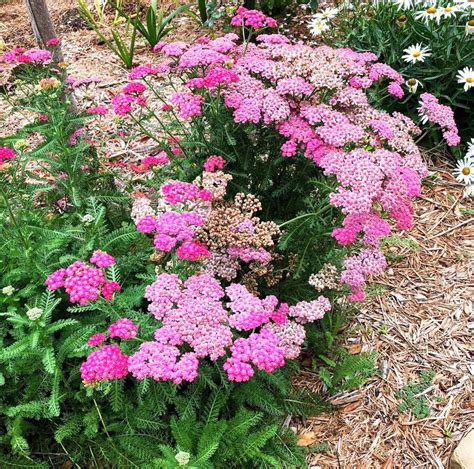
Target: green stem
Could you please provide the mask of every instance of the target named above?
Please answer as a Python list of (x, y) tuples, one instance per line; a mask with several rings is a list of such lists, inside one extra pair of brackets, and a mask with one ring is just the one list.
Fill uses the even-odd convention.
[(17, 220), (15, 216), (6, 194), (1, 186), (0, 187), (0, 192), (3, 198), (12, 221), (14, 225), (17, 230), (22, 243), (27, 251), (27, 254), (31, 246), (25, 237)]
[(279, 225), (279, 229), (280, 228), (300, 219), (312, 216), (318, 216), (324, 213), (332, 207), (330, 205), (326, 205), (320, 210), (316, 212), (308, 213), (298, 216)]

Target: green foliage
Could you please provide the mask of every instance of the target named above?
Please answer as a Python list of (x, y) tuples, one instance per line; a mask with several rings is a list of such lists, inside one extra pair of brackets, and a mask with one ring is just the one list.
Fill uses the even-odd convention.
[(140, 21), (141, 12), (139, 11), (133, 16), (128, 15), (118, 7), (115, 7), (121, 16), (125, 18), (127, 22), (131, 22), (139, 33), (148, 43), (152, 48), (164, 37), (174, 29), (174, 28), (171, 24), (175, 17), (189, 9), (191, 5), (181, 5), (169, 14), (165, 16), (165, 10), (162, 6), (158, 9), (157, 4), (157, 0), (152, 0), (146, 12), (144, 21)]
[(364, 352), (356, 355), (352, 355), (345, 351), (341, 350), (336, 360), (330, 358), (325, 356), (320, 356), (321, 361), (327, 366), (319, 366), (319, 374), (320, 378), (332, 394), (342, 391), (351, 390), (361, 386), (369, 379), (377, 373), (376, 362), (377, 354), (373, 352)]
[(86, 0), (79, 0), (79, 9), (84, 19), (111, 51), (119, 57), (128, 69), (132, 69), (135, 51), (137, 30), (137, 23), (133, 21), (131, 17), (127, 17), (125, 31), (120, 30), (120, 25), (115, 22), (111, 25), (107, 25), (97, 19), (93, 10)]
[(433, 370), (429, 370), (427, 371), (421, 371), (420, 374), (418, 383), (409, 383), (404, 386), (402, 390), (396, 392), (395, 396), (403, 401), (398, 405), (397, 410), (400, 412), (412, 412), (416, 419), (422, 419), (428, 417), (430, 414), (429, 398), (425, 395), (420, 395), (430, 387), (436, 374)]

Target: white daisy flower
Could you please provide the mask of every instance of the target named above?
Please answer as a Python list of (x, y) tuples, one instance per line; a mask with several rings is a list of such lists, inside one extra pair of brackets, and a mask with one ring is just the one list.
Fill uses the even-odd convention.
[(325, 8), (322, 12), (318, 13), (317, 13), (312, 17), (322, 20), (329, 20), (334, 19), (337, 15), (339, 11), (337, 8), (333, 8), (327, 7), (329, 8)]
[(441, 14), (440, 9), (433, 5), (434, 6), (429, 6), (429, 7), (422, 11), (420, 11), (415, 14), (415, 18), (424, 20), (427, 24), (430, 21), (434, 20), (438, 23), (439, 23), (441, 16)]
[(454, 170), (454, 175), (458, 181), (463, 183), (469, 185), (474, 183), (474, 160), (467, 156), (466, 157), (458, 161), (455, 169)]
[(457, 12), (459, 11), (459, 8), (450, 4), (449, 3), (446, 7), (442, 7), (440, 10), (440, 15), (442, 18), (446, 18), (455, 17)]
[(414, 78), (411, 78), (405, 82), (406, 87), (407, 86), (410, 93), (414, 94), (417, 92), (417, 88), (419, 87), (423, 87), (423, 86), (420, 81)]
[(465, 197), (473, 197), (474, 199), (474, 184), (472, 184), (465, 187), (464, 193)]
[(470, 156), (474, 156), (474, 138), (472, 138), (468, 143), (467, 150), (467, 154)]
[(396, 5), (398, 6), (398, 10), (407, 10), (412, 8), (413, 5), (414, 7), (414, 1), (412, 0), (393, 0), (392, 2)]
[(473, 19), (466, 22), (466, 30), (465, 28), (466, 35), (469, 35), (474, 34), (474, 19)]
[(423, 47), (421, 43), (419, 43), (409, 47), (403, 51), (406, 54), (401, 57), (408, 63), (412, 63), (414, 64), (418, 62), (424, 62), (425, 58), (431, 55), (429, 47)]
[(455, 3), (459, 5), (460, 8), (465, 9), (473, 9), (474, 11), (474, 0), (454, 0)]
[(464, 90), (467, 91), (472, 87), (474, 87), (474, 69), (469, 67), (464, 67), (463, 69), (458, 71), (457, 78), (458, 83), (464, 84)]
[(320, 36), (321, 34), (329, 29), (329, 25), (326, 20), (322, 20), (318, 18), (313, 18), (308, 24), (309, 29), (312, 35), (315, 36)]

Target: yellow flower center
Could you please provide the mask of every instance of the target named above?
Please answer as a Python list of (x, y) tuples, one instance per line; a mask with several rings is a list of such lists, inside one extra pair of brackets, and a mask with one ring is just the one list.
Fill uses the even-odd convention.
[(426, 13), (433, 14), (437, 13), (437, 9), (434, 7), (429, 7), (426, 11), (428, 12)]
[(454, 10), (450, 7), (446, 7), (445, 9), (444, 7), (444, 12), (449, 13), (453, 11)]
[(407, 16), (403, 15), (399, 17), (398, 20), (401, 23), (403, 23), (407, 21)]
[(411, 86), (415, 86), (417, 82), (416, 79), (413, 78), (408, 80), (408, 85)]
[(467, 24), (468, 24), (468, 26), (474, 27), (474, 20), (469, 20)]
[(467, 83), (474, 83), (474, 77), (467, 77), (466, 80)]
[(421, 52), (419, 51), (414, 51), (412, 54), (412, 56), (416, 58), (421, 56)]
[(468, 176), (471, 172), (470, 168), (468, 167), (464, 167), (462, 170), (463, 175)]

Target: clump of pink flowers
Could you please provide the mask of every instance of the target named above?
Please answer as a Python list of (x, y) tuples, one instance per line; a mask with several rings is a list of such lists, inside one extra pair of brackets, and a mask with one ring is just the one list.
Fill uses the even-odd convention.
[(82, 365), (80, 369), (81, 378), (83, 382), (88, 384), (98, 382), (105, 380), (121, 379), (128, 375), (128, 356), (124, 354), (118, 345), (106, 345), (101, 348), (92, 352), (87, 358), (87, 359)]
[[(223, 367), (230, 380), (241, 382), (249, 380), (254, 374), (254, 368), (271, 373), (285, 364), (285, 359), (292, 359), (298, 356), (305, 337), (304, 328), (300, 325), (321, 318), (331, 307), (328, 300), (322, 296), (317, 301), (300, 303), (290, 307), (284, 303), (280, 304), (276, 296), (268, 296), (262, 299), (252, 294), (242, 284), (232, 284), (224, 289), (216, 279), (208, 274), (193, 275), (183, 282), (176, 274), (160, 274), (152, 285), (147, 287), (145, 296), (150, 302), (149, 311), (163, 325), (155, 331), (155, 340), (143, 343), (135, 354), (131, 355), (128, 362), (129, 372), (138, 379), (150, 377), (156, 380), (170, 380), (177, 384), (196, 379), (200, 360), (206, 358), (215, 361), (224, 357)], [(239, 331), (253, 331), (247, 338), (240, 336)]]
[(420, 107), (417, 109), (420, 115), (423, 123), (431, 122), (432, 123), (440, 126), (443, 132), (443, 136), (449, 146), (458, 146), (461, 140), (457, 128), (454, 117), (454, 112), (450, 107), (440, 104), (438, 98), (429, 93), (422, 93), (420, 96)]
[(115, 259), (110, 255), (102, 251), (95, 251), (89, 261), (99, 267), (94, 267), (80, 260), (76, 261), (66, 268), (61, 268), (49, 275), (45, 282), (49, 290), (55, 290), (64, 287), (71, 303), (77, 303), (84, 305), (91, 301), (95, 301), (99, 299), (100, 295), (107, 300), (112, 300), (115, 291), (119, 291), (121, 287), (118, 282), (107, 280), (103, 267), (110, 267), (115, 264)]
[(30, 49), (25, 51), (23, 48), (16, 48), (4, 53), (2, 58), (4, 62), (11, 63), (21, 64), (25, 63), (38, 64), (45, 64), (50, 63), (52, 58), (52, 54), (50, 51), (42, 49)]
[[(395, 229), (410, 229), (413, 216), (413, 198), (420, 194), (421, 180), (428, 173), (414, 139), (421, 131), (410, 119), (399, 113), (388, 114), (373, 107), (368, 100), (368, 89), (381, 82), (394, 97), (402, 98), (404, 80), (401, 74), (386, 64), (378, 62), (373, 53), (358, 53), (348, 49), (334, 49), (328, 46), (312, 47), (299, 43), (295, 45), (281, 35), (265, 35), (257, 36), (257, 43), (237, 45), (235, 34), (212, 40), (205, 37), (195, 45), (162, 43), (157, 50), (166, 56), (166, 65), (160, 73), (170, 77), (179, 76), (189, 89), (180, 91), (174, 102), (182, 118), (201, 117), (204, 103), (219, 100), (231, 112), (235, 124), (263, 125), (272, 127), (284, 139), (280, 154), (286, 158), (302, 157), (310, 160), (338, 182), (329, 202), (344, 214), (343, 224), (333, 230), (333, 235), (339, 244), (358, 250), (370, 249), (382, 256), (379, 245), (382, 238), (389, 235)], [(440, 125), (449, 144), (456, 144), (459, 138), (452, 114), (433, 97), (423, 94), (420, 111), (427, 119)], [(258, 29), (275, 25), (261, 13), (239, 8), (231, 24)], [(205, 172), (220, 171), (224, 163), (211, 156), (204, 164)], [(381, 269), (362, 269), (360, 273), (366, 280)], [(350, 300), (361, 299), (361, 283), (350, 296)], [(230, 77), (217, 80), (219, 92), (216, 98), (215, 82), (205, 80), (213, 76)]]

